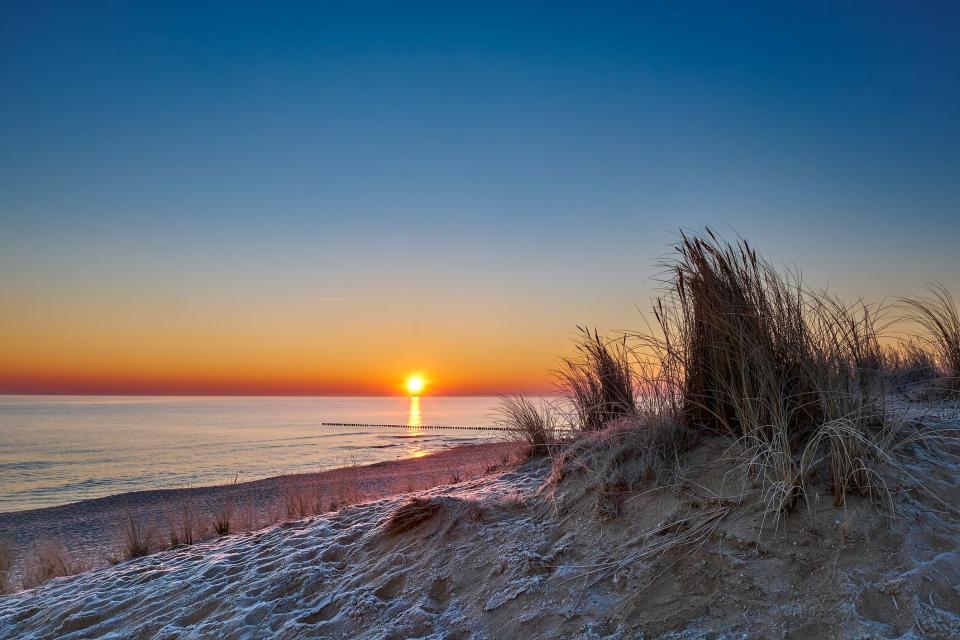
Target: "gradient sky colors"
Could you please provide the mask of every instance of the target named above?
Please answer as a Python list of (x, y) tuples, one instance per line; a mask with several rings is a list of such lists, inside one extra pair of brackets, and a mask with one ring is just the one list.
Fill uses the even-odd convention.
[(873, 298), (917, 292), (932, 277), (960, 290), (960, 13), (952, 3), (744, 3), (736, 10), (713, 3), (242, 3), (4, 3), (0, 9), (0, 392), (173, 393), (401, 393), (407, 373), (422, 370), (435, 394), (541, 389), (579, 322), (614, 330), (637, 326), (655, 285), (656, 265), (679, 227), (731, 226), (779, 262), (802, 266), (806, 279), (843, 295)]

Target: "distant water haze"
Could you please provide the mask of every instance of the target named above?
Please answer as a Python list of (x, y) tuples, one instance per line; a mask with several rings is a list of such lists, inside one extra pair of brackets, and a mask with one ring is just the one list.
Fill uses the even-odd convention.
[[(430, 429), (432, 425), (494, 426), (497, 397), (214, 397), (29, 396), (0, 396), (0, 512), (53, 506), (130, 491), (210, 485), (258, 479), (288, 473), (311, 472), (350, 463), (367, 463), (420, 456), (451, 446), (487, 441), (499, 437), (496, 431)], [(366, 428), (326, 426), (322, 422), (407, 425), (403, 428), (387, 427)]]

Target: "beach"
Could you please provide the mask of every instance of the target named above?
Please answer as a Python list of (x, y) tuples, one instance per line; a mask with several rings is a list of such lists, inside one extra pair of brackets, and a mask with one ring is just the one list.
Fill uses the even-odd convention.
[[(237, 528), (257, 528), (294, 516), (287, 509), (308, 500), (311, 512), (328, 508), (331, 500), (358, 502), (453, 482), (476, 476), (513, 459), (518, 446), (508, 443), (489, 443), (455, 447), (421, 457), (334, 469), (313, 473), (284, 475), (249, 482), (183, 489), (167, 489), (131, 492), (49, 508), (0, 513), (0, 537), (13, 541), (15, 558), (12, 579), (16, 584), (23, 571), (22, 559), (40, 543), (53, 542), (65, 549), (70, 558), (87, 569), (105, 566), (116, 555), (124, 524), (131, 518), (146, 530), (154, 530), (158, 547), (164, 544), (171, 525), (187, 501), (200, 523), (206, 522), (226, 505), (230, 505)], [(314, 500), (316, 496), (327, 499), (318, 509)]]
[[(549, 458), (537, 458), (461, 482), (377, 500), (243, 534), (222, 537), (49, 582), (36, 589), (0, 598), (0, 638), (190, 637), (365, 638), (371, 639), (553, 637), (585, 640), (645, 638), (770, 637), (811, 640), (815, 638), (955, 638), (960, 632), (960, 556), (957, 551), (957, 515), (948, 505), (960, 498), (960, 476), (917, 449), (910, 453), (888, 509), (879, 510), (869, 498), (850, 497), (843, 508), (834, 507), (828, 491), (811, 492), (809, 503), (780, 522), (770, 521), (763, 491), (728, 478), (732, 442), (716, 438), (704, 442), (686, 459), (683, 474), (673, 481), (615, 497), (616, 511), (598, 518), (598, 501), (611, 498), (597, 488), (588, 470), (571, 461), (561, 480)], [(371, 480), (391, 468), (397, 478), (429, 468), (420, 460), (368, 468)], [(955, 412), (929, 421), (935, 429), (956, 429), (960, 424)], [(451, 451), (448, 461), (471, 454)]]

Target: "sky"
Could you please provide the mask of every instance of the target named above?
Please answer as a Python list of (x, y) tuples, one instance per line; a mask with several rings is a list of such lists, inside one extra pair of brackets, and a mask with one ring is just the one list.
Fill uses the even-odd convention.
[(730, 3), (478, 2), (204, 3), (8, 2), (0, 4), (0, 393), (399, 394), (406, 376), (419, 371), (437, 395), (547, 390), (559, 356), (569, 353), (577, 324), (613, 331), (640, 327), (677, 231), (707, 226), (746, 237), (775, 263), (801, 269), (807, 282), (849, 298), (881, 299), (916, 293), (932, 278), (960, 291), (960, 10), (950, 3), (864, 2)]

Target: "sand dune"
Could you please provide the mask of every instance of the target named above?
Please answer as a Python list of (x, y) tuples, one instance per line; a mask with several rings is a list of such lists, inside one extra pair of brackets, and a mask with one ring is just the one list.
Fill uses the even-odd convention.
[(931, 465), (919, 451), (894, 497), (895, 513), (882, 513), (863, 499), (849, 499), (846, 508), (834, 508), (828, 495), (786, 519), (776, 530), (764, 519), (761, 495), (725, 480), (722, 458), (728, 444), (718, 439), (698, 447), (677, 482), (623, 498), (618, 514), (608, 520), (597, 516), (597, 497), (584, 478), (571, 477), (549, 491), (543, 489), (550, 464), (537, 460), (512, 470), (415, 494), (431, 508), (423, 521), (397, 534), (385, 524), (411, 497), (398, 496), (183, 549), (170, 551), (69, 578), (0, 600), (0, 638), (186, 637), (477, 638), (538, 637), (607, 638), (792, 637), (955, 638), (960, 636), (960, 538), (957, 514), (946, 508), (960, 499), (960, 469)]

